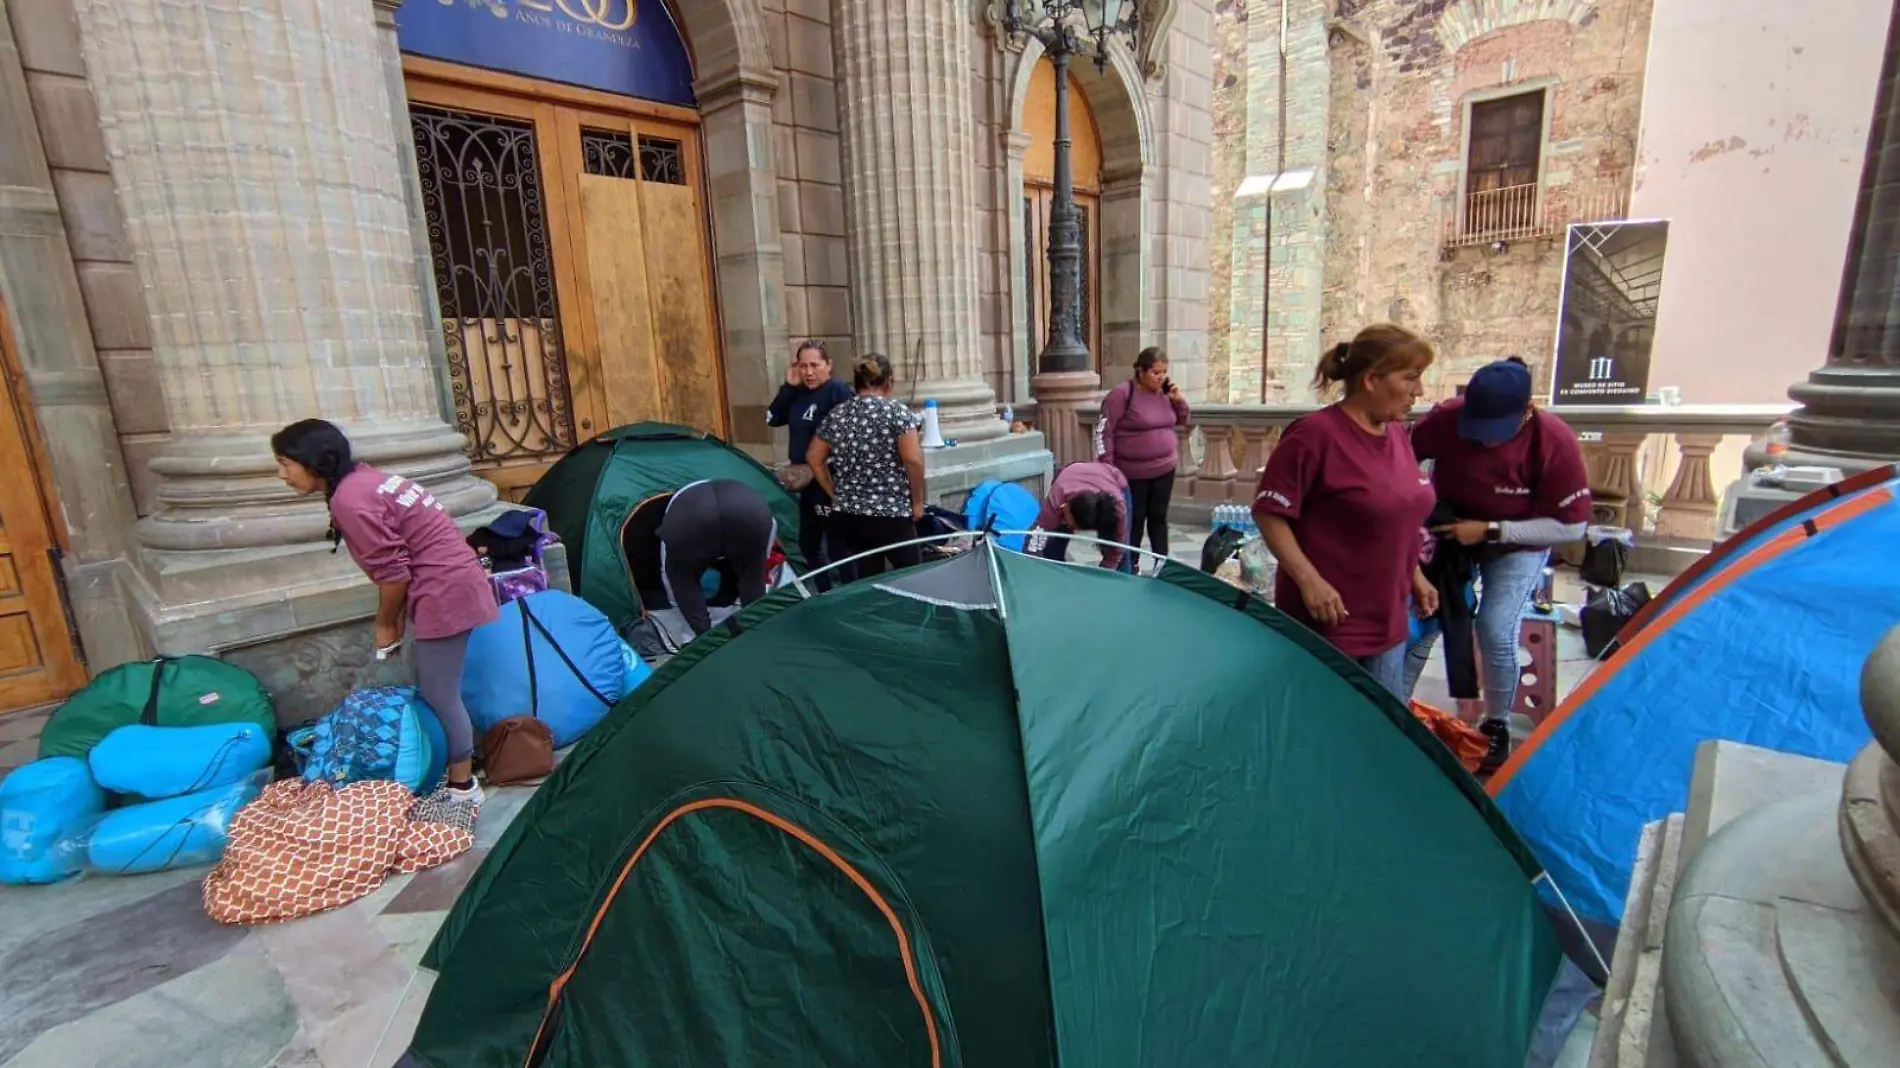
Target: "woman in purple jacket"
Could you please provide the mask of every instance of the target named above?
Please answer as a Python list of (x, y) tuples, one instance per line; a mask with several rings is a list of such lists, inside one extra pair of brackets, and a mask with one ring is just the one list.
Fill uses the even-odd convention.
[(291, 424), (271, 437), (280, 479), (301, 496), (323, 491), (331, 517), (331, 541), (344, 546), (379, 590), (373, 635), (378, 651), (397, 647), (407, 633), (412, 639), (420, 695), (442, 724), (448, 745), (445, 784), (456, 802), (479, 807), (483, 793), (472, 776), (473, 727), (459, 691), (469, 632), (499, 617), (494, 593), (477, 556), (444, 506), (415, 481), (354, 461), (347, 437), (333, 423), (312, 419)]
[(1103, 461), (1119, 469), (1127, 478), (1133, 502), (1129, 543), (1139, 547), (1145, 528), (1153, 552), (1165, 558), (1168, 554), (1168, 513), (1178, 462), (1176, 427), (1188, 423), (1191, 409), (1169, 377), (1169, 360), (1161, 349), (1149, 346), (1138, 354), (1132, 379), (1115, 388), (1103, 400)]

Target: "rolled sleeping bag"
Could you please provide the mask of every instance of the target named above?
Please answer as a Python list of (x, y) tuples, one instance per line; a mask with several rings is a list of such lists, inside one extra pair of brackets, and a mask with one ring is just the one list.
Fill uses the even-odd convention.
[(150, 726), (135, 724), (114, 728), (87, 755), (94, 780), (109, 791), (147, 799), (169, 798), (209, 790), (238, 782), (271, 762), (272, 740), (262, 727), (250, 721), (198, 726)]
[(244, 780), (214, 789), (117, 809), (98, 820), (84, 838), (87, 868), (103, 874), (124, 875), (148, 873), (215, 863), (222, 858), (231, 825), (238, 811), (259, 796), (270, 775), (261, 771)]
[(547, 724), (558, 748), (573, 744), (593, 728), (622, 696), (627, 679), (620, 637), (600, 609), (562, 590), (550, 590), (501, 605), (498, 619), (471, 632), (460, 691), (478, 739), (505, 718), (533, 715)]
[(0, 782), (0, 885), (33, 885), (59, 882), (83, 871), (83, 853), (62, 847), (70, 836), (83, 830), (105, 810), (106, 794), (93, 780), (85, 760), (64, 755), (42, 759), (16, 769)]

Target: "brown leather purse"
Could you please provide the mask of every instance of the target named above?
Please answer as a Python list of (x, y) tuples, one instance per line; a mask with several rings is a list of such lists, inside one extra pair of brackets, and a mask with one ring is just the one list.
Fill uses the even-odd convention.
[(543, 779), (552, 772), (554, 765), (554, 738), (546, 723), (533, 716), (516, 716), (499, 721), (485, 734), (481, 746), (485, 776), (489, 784), (499, 786), (529, 783)]

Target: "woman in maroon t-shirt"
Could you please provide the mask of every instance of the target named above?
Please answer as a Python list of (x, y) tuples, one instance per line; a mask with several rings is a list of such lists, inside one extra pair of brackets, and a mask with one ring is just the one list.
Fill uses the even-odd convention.
[(496, 599), (479, 559), (441, 503), (416, 482), (355, 461), (348, 438), (332, 423), (310, 418), (285, 427), (270, 439), (281, 480), (301, 496), (323, 491), (331, 518), (331, 538), (345, 548), (379, 590), (373, 632), (379, 656), (398, 647), (407, 631), (412, 641), (419, 693), (442, 724), (448, 747), (445, 785), (452, 801), (479, 808), (483, 793), (472, 777), (473, 727), (459, 690), (470, 632), (498, 618)]
[[(1558, 418), (1532, 405), (1532, 374), (1522, 360), (1510, 358), (1487, 365), (1475, 372), (1462, 397), (1441, 403), (1412, 429), (1411, 439), (1419, 459), (1433, 461), (1432, 478), (1438, 499), (1450, 506), (1458, 521), (1433, 532), (1476, 553), (1480, 591), (1475, 626), (1485, 718), (1480, 728), (1492, 739), (1486, 766), (1500, 766), (1509, 753), (1508, 717), (1515, 702), (1520, 672), (1517, 656), (1522, 615), (1538, 586), (1551, 548), (1583, 537), (1592, 505), (1584, 459), (1574, 432)], [(1406, 691), (1409, 695), (1431, 654), (1434, 642), (1428, 637), (1411, 648), (1406, 667)]]
[(1344, 399), (1290, 424), (1269, 456), (1252, 509), (1278, 565), (1274, 604), (1352, 657), (1390, 692), (1402, 697), (1408, 598), (1426, 615), (1436, 610), (1437, 593), (1420, 572), (1421, 530), (1435, 503), (1429, 480), (1422, 476), (1402, 423), (1423, 393), (1421, 374), (1434, 360), (1430, 344), (1411, 332), (1394, 325), (1372, 325), (1321, 359), (1314, 385), (1324, 393), (1334, 383), (1344, 384)]

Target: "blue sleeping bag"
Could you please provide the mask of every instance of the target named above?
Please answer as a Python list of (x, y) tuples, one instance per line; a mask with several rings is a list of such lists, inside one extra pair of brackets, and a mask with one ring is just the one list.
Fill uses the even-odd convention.
[(105, 874), (123, 875), (140, 874), (215, 863), (221, 859), (231, 825), (239, 809), (257, 798), (269, 775), (260, 773), (244, 780), (214, 789), (118, 809), (99, 820), (85, 840), (87, 867)]
[(94, 780), (109, 791), (150, 799), (167, 798), (217, 788), (240, 780), (270, 763), (272, 740), (254, 721), (198, 726), (167, 726), (125, 725), (112, 730), (92, 749), (87, 758)]
[(634, 691), (653, 674), (653, 670), (634, 650), (626, 641), (621, 640), (620, 645), (624, 674), (621, 694), (623, 698)]
[(61, 841), (80, 832), (105, 809), (106, 793), (93, 781), (85, 760), (63, 756), (41, 759), (12, 771), (0, 784), (0, 885), (31, 885), (58, 882), (82, 871), (84, 857), (79, 851), (60, 848)]
[(417, 794), (431, 793), (442, 778), (447, 760), (447, 741), (439, 720), (414, 687), (381, 687), (352, 692), (335, 711), (310, 726), (290, 732), (286, 743), (302, 759), (304, 781), (326, 781), (337, 787), (360, 781), (394, 780)]
[[(992, 480), (981, 483), (972, 491), (965, 505), (965, 517), (969, 531), (1030, 531), (1036, 527), (1042, 507), (1034, 495), (1019, 485)], [(1005, 549), (1021, 552), (1025, 549), (1026, 535), (1018, 533), (996, 538), (995, 542)]]
[(471, 632), (460, 691), (479, 738), (500, 721), (517, 716), (533, 716), (547, 723), (557, 747), (570, 746), (593, 728), (625, 693), (628, 680), (622, 642), (601, 610), (562, 590), (548, 590), (501, 605), (499, 619)]

